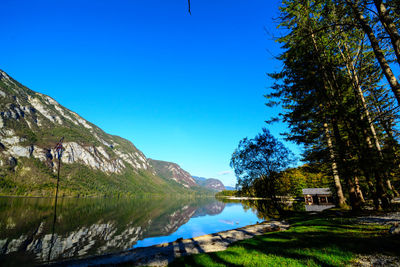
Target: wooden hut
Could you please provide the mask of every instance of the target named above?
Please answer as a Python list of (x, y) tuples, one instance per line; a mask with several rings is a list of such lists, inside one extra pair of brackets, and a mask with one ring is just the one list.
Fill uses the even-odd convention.
[(312, 204), (321, 205), (325, 205), (332, 204), (332, 194), (330, 188), (306, 188), (302, 190), (306, 205), (314, 205)]

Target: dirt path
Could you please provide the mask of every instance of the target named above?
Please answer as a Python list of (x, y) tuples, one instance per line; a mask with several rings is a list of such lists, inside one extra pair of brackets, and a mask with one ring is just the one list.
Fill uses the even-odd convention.
[(260, 235), (266, 232), (285, 230), (289, 228), (288, 223), (277, 221), (269, 221), (258, 224), (212, 234), (186, 239), (179, 239), (173, 242), (143, 248), (139, 248), (119, 253), (100, 256), (79, 260), (74, 260), (57, 263), (57, 266), (88, 266), (111, 265), (125, 263), (129, 263), (138, 266), (166, 266), (177, 257), (206, 252), (212, 252), (225, 250), (233, 242), (251, 238), (257, 235)]
[[(373, 255), (358, 255), (352, 264), (352, 266), (363, 267), (373, 266), (380, 267), (400, 267), (400, 261), (399, 257), (380, 254), (375, 254)], [(387, 214), (365, 216), (363, 217), (359, 217), (358, 220), (361, 223), (373, 224), (388, 225), (392, 225), (395, 223), (400, 223), (400, 212), (385, 213)]]
[(381, 214), (383, 215), (378, 215), (372, 216), (374, 215), (368, 216), (358, 217), (358, 221), (361, 223), (369, 223), (385, 225), (390, 225), (396, 223), (400, 223), (400, 212), (390, 212), (392, 213)]

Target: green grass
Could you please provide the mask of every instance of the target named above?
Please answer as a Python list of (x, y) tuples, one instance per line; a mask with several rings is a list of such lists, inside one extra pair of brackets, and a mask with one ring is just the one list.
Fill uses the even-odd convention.
[(353, 218), (335, 218), (333, 213), (323, 213), (328, 217), (303, 215), (290, 218), (291, 228), (286, 231), (269, 233), (250, 239), (234, 243), (225, 251), (192, 255), (176, 259), (170, 266), (346, 266), (355, 260), (357, 254), (383, 254), (400, 256), (400, 238), (388, 234), (388, 226), (358, 224)]

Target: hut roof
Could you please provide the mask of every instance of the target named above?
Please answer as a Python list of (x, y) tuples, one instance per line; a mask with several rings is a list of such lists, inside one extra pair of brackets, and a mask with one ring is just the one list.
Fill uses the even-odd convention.
[(306, 189), (302, 189), (303, 195), (330, 195), (331, 193), (331, 192), (330, 188), (304, 188)]

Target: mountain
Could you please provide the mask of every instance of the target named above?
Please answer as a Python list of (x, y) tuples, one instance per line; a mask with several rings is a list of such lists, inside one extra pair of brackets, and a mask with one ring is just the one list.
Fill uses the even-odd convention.
[(149, 159), (149, 162), (156, 172), (157, 175), (165, 179), (174, 181), (182, 185), (187, 188), (195, 187), (199, 187), (198, 186), (196, 182), (189, 173), (181, 168), (178, 164), (159, 160)]
[(192, 176), (195, 180), (197, 184), (204, 184), (206, 182), (207, 178), (195, 176)]
[(214, 191), (220, 191), (225, 190), (225, 187), (221, 181), (217, 179), (213, 178), (207, 178), (195, 176), (192, 176), (194, 180), (195, 180), (197, 184), (208, 189), (210, 189)]
[(54, 148), (55, 144), (63, 137), (65, 150), (62, 157), (60, 190), (61, 194), (73, 196), (86, 195), (112, 195), (146, 193), (188, 193), (195, 192), (198, 188), (195, 183), (179, 176), (176, 181), (159, 175), (144, 154), (129, 141), (118, 136), (108, 134), (76, 113), (62, 106), (51, 97), (31, 90), (13, 79), (0, 69), (0, 194), (47, 196), (53, 194), (57, 177), (57, 161)]

